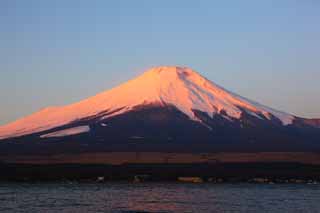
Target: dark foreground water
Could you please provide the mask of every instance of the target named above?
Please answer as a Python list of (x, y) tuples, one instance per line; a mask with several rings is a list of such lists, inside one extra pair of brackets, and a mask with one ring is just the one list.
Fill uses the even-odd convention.
[(208, 212), (212, 213), (217, 212), (277, 212), (281, 213), (288, 212), (292, 213), (297, 212), (320, 212), (320, 185), (295, 185), (285, 184), (281, 185), (241, 184), (190, 184), (168, 183), (149, 183), (137, 184), (119, 183), (97, 184), (68, 184), (56, 183), (26, 184), (0, 183), (0, 212), (74, 212), (78, 213), (85, 212), (113, 212), (117, 213), (150, 212)]

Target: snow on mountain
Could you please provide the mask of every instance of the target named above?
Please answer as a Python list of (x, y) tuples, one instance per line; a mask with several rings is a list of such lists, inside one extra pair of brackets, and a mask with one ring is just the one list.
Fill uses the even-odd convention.
[(63, 130), (58, 131), (43, 135), (40, 136), (41, 138), (45, 138), (60, 137), (75, 135), (91, 131), (89, 126), (77, 126), (79, 127), (70, 128)]
[(188, 116), (191, 120), (199, 121), (192, 110), (199, 110), (205, 112), (212, 117), (214, 114), (224, 112), (231, 118), (240, 118), (242, 112), (239, 108), (246, 110), (249, 113), (261, 119), (270, 119), (274, 116), (281, 120), (284, 126), (292, 123), (295, 117), (289, 114), (277, 111), (249, 100), (238, 95), (228, 91), (203, 77), (201, 75), (189, 68), (171, 66), (155, 67), (140, 76), (119, 86), (77, 103), (62, 107), (51, 107), (6, 125), (0, 127), (0, 139), (15, 137), (42, 131), (67, 124), (76, 120), (96, 115), (102, 112), (114, 112), (103, 118), (111, 117), (129, 111), (135, 106), (150, 104), (173, 105)]

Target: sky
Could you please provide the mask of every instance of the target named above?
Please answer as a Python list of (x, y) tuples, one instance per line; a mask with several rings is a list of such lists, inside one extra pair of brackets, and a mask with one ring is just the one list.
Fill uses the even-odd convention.
[(30, 0), (26, 1), (12, 0), (1, 0), (0, 6), (0, 124), (5, 124), (49, 106), (59, 106), (76, 102), (118, 85), (141, 74), (148, 69), (155, 66), (170, 65), (186, 66), (194, 69), (212, 81), (236, 93), (277, 109), (300, 116), (320, 118), (320, 26), (320, 0), (270, 0), (260, 1), (250, 0), (226, 1), (202, 0), (197, 1), (179, 0), (144, 1), (102, 0), (83, 1), (79, 0)]

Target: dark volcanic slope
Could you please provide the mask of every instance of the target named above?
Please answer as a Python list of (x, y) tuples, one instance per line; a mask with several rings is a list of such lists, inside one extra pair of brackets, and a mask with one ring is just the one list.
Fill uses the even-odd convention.
[[(77, 121), (70, 124), (46, 131), (18, 138), (3, 140), (0, 144), (0, 154), (32, 154), (72, 153), (83, 152), (112, 151), (153, 151), (176, 152), (217, 152), (221, 151), (228, 152), (252, 152), (261, 151), (275, 152), (282, 151), (289, 152), (293, 151), (304, 152), (315, 152), (320, 151), (320, 129), (306, 123), (298, 119), (292, 124), (284, 127), (277, 118), (270, 120), (264, 119), (260, 119), (247, 113), (243, 110), (241, 119), (235, 119), (231, 120), (223, 116), (223, 114), (217, 114), (211, 119), (206, 113), (199, 111), (194, 111), (201, 122), (192, 120), (173, 106), (162, 106), (148, 105), (150, 106), (137, 107), (130, 111), (104, 120), (100, 120), (106, 114), (102, 114)], [(87, 133), (71, 136), (51, 138), (41, 138), (39, 136), (52, 132), (79, 126), (88, 124), (91, 130)]]

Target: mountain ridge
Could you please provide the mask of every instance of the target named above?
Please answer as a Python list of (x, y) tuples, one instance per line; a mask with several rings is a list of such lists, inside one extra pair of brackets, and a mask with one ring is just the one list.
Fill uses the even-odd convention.
[(6, 125), (0, 127), (0, 139), (12, 138), (49, 130), (60, 126), (67, 125), (76, 121), (100, 116), (99, 120), (105, 120), (129, 112), (135, 107), (149, 105), (157, 105), (161, 106), (172, 105), (190, 118), (191, 120), (199, 122), (206, 126), (206, 124), (196, 115), (194, 111), (204, 112), (211, 118), (218, 114), (231, 122), (235, 119), (240, 119), (244, 112), (258, 119), (268, 121), (277, 120), (281, 122), (283, 126), (291, 125), (297, 122), (302, 125), (319, 126), (318, 122), (314, 120), (299, 118), (290, 114), (275, 110), (240, 96), (227, 90), (202, 76), (197, 72), (189, 68), (174, 66), (162, 66), (153, 68), (145, 72), (141, 75), (118, 86), (76, 103), (62, 107), (49, 107), (33, 114)]

